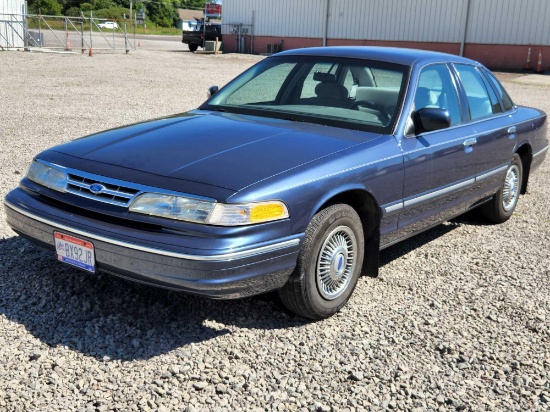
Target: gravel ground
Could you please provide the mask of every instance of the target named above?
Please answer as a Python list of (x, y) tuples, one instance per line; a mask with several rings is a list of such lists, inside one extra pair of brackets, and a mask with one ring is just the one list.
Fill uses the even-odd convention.
[[(212, 301), (131, 283), (112, 276), (92, 276), (57, 263), (52, 255), (17, 237), (4, 222), (4, 212), (0, 205), (0, 411), (24, 411), (318, 410), (517, 411), (549, 410), (550, 406), (550, 229), (549, 160), (532, 176), (528, 195), (522, 197), (513, 219), (500, 226), (486, 225), (471, 214), (440, 226), (383, 252), (380, 277), (361, 279), (349, 305), (330, 319), (312, 324), (288, 313), (273, 294), (236, 301)], [(128, 54), (62, 55), (14, 52), (0, 53), (0, 105), (1, 163), (0, 190), (2, 197), (19, 182), (34, 154), (54, 144), (106, 128), (194, 108), (204, 100), (208, 85), (223, 84), (260, 58), (249, 56), (215, 56), (143, 51)], [(518, 75), (500, 75), (515, 101), (550, 111), (550, 87), (517, 84)]]

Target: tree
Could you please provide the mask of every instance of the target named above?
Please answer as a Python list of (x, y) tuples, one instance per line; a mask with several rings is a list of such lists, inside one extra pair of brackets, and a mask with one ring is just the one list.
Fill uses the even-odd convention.
[(148, 16), (151, 21), (159, 26), (164, 27), (173, 27), (179, 18), (178, 14), (172, 4), (169, 0), (162, 0), (164, 1), (150, 2), (146, 3), (146, 5)]
[(208, 1), (204, 0), (181, 0), (180, 3), (181, 8), (190, 9), (203, 9), (206, 2)]
[(54, 0), (35, 0), (33, 1), (29, 1), (28, 6), (30, 10), (37, 14), (39, 13), (45, 15), (61, 15), (62, 5), (58, 1)]

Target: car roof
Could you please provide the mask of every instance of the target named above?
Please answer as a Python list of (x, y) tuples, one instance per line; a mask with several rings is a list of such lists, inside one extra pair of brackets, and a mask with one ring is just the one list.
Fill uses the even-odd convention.
[(390, 47), (364, 46), (333, 46), (329, 47), (319, 47), (295, 49), (278, 53), (274, 56), (288, 56), (292, 55), (311, 56), (342, 57), (367, 59), (411, 66), (416, 65), (422, 65), (430, 63), (443, 62), (447, 62), (473, 64), (478, 65), (475, 61), (455, 55), (444, 53), (424, 50)]

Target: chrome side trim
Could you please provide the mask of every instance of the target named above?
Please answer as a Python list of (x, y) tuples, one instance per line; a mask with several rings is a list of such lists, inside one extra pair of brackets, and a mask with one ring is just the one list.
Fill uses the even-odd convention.
[(275, 251), (289, 247), (298, 245), (301, 239), (291, 239), (270, 245), (242, 251), (208, 256), (202, 256), (180, 253), (138, 245), (94, 234), (81, 230), (40, 217), (4, 201), (5, 206), (33, 220), (52, 226), (57, 229), (70, 232), (82, 236), (114, 245), (140, 251), (174, 258), (198, 261), (229, 261), (237, 259), (246, 258), (261, 254)]
[(498, 167), (498, 168), (480, 175), (476, 177), (475, 181), (477, 182), (488, 178), (493, 176), (504, 171), (508, 168), (508, 165), (503, 165), (505, 166)]
[(448, 193), (462, 188), (472, 184), (475, 182), (475, 177), (467, 180), (435, 191), (404, 201), (404, 207), (406, 207), (422, 202), (426, 201), (431, 199)]
[(383, 207), (385, 214), (389, 214), (396, 211), (401, 210), (404, 206), (403, 207), (403, 202), (401, 202), (388, 206), (383, 206)]
[(548, 151), (549, 147), (550, 146), (546, 146), (546, 147), (533, 154), (532, 157), (534, 158), (538, 156), (543, 154), (544, 152)]

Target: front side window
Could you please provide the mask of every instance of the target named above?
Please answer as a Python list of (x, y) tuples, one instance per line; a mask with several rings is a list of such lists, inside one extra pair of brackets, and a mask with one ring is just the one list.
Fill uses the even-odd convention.
[(443, 64), (436, 64), (425, 67), (420, 74), (417, 88), (415, 92), (414, 107), (415, 111), (425, 108), (438, 108), (448, 110), (451, 118), (451, 126), (461, 122), (460, 106), (457, 93), (449, 71), (447, 66)]
[(279, 56), (266, 59), (251, 68), (222, 89), (203, 105), (202, 109), (248, 114), (328, 125), (375, 132), (390, 132), (397, 119), (399, 103), (403, 97), (408, 70), (407, 66), (368, 60), (332, 57), (304, 56)]

